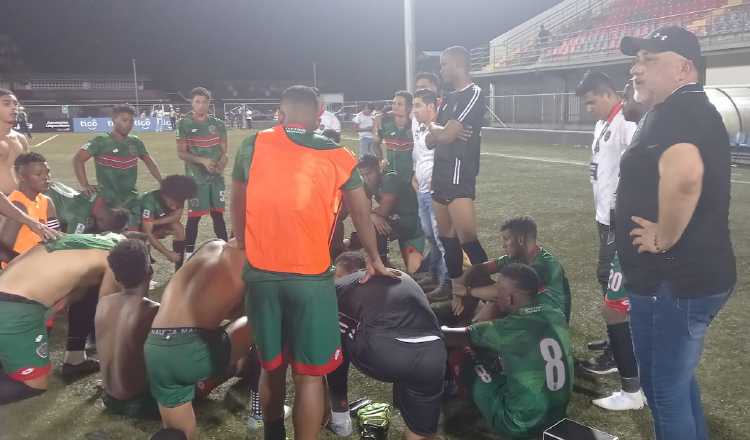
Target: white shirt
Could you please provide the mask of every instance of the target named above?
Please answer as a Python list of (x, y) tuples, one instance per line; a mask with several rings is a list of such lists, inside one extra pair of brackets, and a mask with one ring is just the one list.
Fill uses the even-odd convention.
[(427, 193), (431, 192), (431, 182), (434, 159), (434, 150), (428, 149), (425, 140), (429, 131), (425, 124), (418, 123), (416, 119), (412, 117), (412, 129), (414, 144), (412, 152), (415, 176), (418, 188), (418, 192), (423, 193)]
[(371, 130), (374, 124), (374, 118), (372, 114), (366, 115), (360, 112), (361, 113), (356, 114), (352, 120), (352, 122), (358, 125), (360, 129), (367, 129), (370, 131), (361, 131), (358, 133), (360, 139), (367, 138), (373, 138), (373, 134)]
[(637, 124), (626, 121), (620, 105), (611, 120), (597, 122), (594, 131), (594, 140), (592, 146), (592, 157), (590, 166), (596, 216), (596, 222), (606, 225), (610, 225), (610, 210), (614, 208), (616, 190), (618, 185), (620, 160), (623, 152), (627, 149), (637, 128)]
[(320, 119), (321, 131), (331, 129), (337, 132), (341, 133), (341, 124), (337, 117), (331, 112), (326, 110), (320, 115)]

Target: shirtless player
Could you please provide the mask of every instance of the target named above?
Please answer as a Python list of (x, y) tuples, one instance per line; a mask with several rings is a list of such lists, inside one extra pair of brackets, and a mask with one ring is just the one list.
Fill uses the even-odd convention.
[[(126, 237), (114, 234), (104, 235), (71, 234), (37, 246), (15, 259), (0, 276), (0, 361), (4, 369), (4, 374), (0, 375), (0, 405), (39, 395), (46, 390), (51, 366), (47, 347), (48, 337), (45, 325), (45, 316), (50, 309), (78, 300), (89, 288), (100, 285), (99, 296), (115, 292), (117, 288), (113, 275), (107, 266), (107, 256), (116, 243)], [(81, 356), (76, 364), (85, 363), (85, 356)], [(66, 362), (70, 358), (66, 352)]]
[(17, 181), (13, 169), (16, 157), (22, 153), (30, 151), (26, 137), (12, 128), (16, 125), (18, 112), (19, 103), (12, 91), (5, 89), (0, 89), (0, 192), (6, 195), (17, 189)]
[(196, 383), (205, 379), (216, 379), (220, 381), (235, 374), (242, 359), (248, 354), (251, 344), (250, 332), (245, 317), (235, 320), (225, 329), (219, 326), (224, 319), (239, 315), (242, 311), (245, 285), (241, 275), (245, 259), (243, 251), (221, 240), (212, 240), (202, 245), (171, 278), (162, 297), (162, 302), (144, 346), (147, 375), (152, 395), (157, 400), (164, 428), (173, 428), (181, 430), (191, 439), (196, 438), (196, 423), (192, 402), (195, 396)]

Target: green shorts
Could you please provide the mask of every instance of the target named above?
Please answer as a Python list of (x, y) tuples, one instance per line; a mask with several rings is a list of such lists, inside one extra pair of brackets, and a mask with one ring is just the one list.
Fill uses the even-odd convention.
[(263, 368), (269, 372), (288, 363), (296, 374), (312, 376), (323, 376), (335, 370), (341, 363), (343, 359), (341, 350), (337, 301), (333, 277), (327, 274), (316, 276), (270, 274), (255, 270), (246, 265), (244, 273), (244, 278), (247, 284), (246, 305), (248, 319), (253, 332)]
[(12, 379), (19, 381), (25, 381), (42, 377), (49, 373), (51, 367), (48, 350), (48, 336), (45, 324), (46, 313), (48, 309), (45, 305), (19, 296), (0, 292), (0, 362), (6, 374)]
[(426, 243), (424, 234), (416, 237), (408, 239), (401, 239), (400, 237), (398, 241), (400, 249), (402, 253), (406, 253), (417, 252), (423, 255), (425, 248)]
[(154, 419), (159, 419), (158, 405), (151, 395), (148, 391), (143, 394), (126, 400), (117, 399), (109, 395), (105, 391), (102, 395), (102, 400), (107, 410), (114, 414), (135, 418)]
[(207, 378), (224, 376), (228, 371), (231, 349), (231, 342), (228, 335), (222, 329), (210, 330), (195, 328), (183, 328), (165, 329), (151, 329), (144, 345), (144, 353), (151, 394), (161, 406), (171, 408), (190, 402), (194, 399), (196, 383)]
[(223, 212), (225, 207), (225, 183), (223, 177), (219, 177), (205, 182), (197, 182), (197, 190), (196, 197), (188, 201), (188, 216), (197, 217), (205, 215), (211, 212)]

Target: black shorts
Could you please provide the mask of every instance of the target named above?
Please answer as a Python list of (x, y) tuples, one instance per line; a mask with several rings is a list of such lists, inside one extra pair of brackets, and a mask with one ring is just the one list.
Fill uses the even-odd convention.
[(360, 371), (376, 380), (393, 383), (394, 403), (400, 411), (407, 426), (413, 433), (425, 436), (431, 436), (437, 432), (442, 400), (444, 378), (447, 355), (444, 342), (440, 339), (434, 341), (413, 343), (400, 341), (389, 335), (363, 334), (359, 333), (351, 344), (347, 344), (347, 350), (351, 361)]
[(432, 196), (433, 200), (441, 204), (446, 205), (458, 198), (468, 198), (473, 200), (475, 197), (475, 193), (477, 169), (476, 164), (470, 163), (476, 161), (467, 161), (457, 158), (438, 160), (436, 158), (433, 170), (432, 185)]

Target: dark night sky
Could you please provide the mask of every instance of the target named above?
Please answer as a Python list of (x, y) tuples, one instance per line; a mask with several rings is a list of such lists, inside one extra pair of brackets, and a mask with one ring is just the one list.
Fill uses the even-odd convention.
[[(287, 0), (265, 1), (235, 0), (11, 0), (3, 13), (5, 29), (22, 49), (24, 59), (34, 72), (55, 73), (130, 73), (130, 58), (137, 58), (139, 72), (149, 74), (164, 90), (185, 89), (194, 84), (216, 79), (311, 79), (313, 61), (317, 61), (319, 78), (333, 84), (349, 98), (372, 98), (386, 95), (403, 85), (403, 0)], [(483, 44), (515, 25), (553, 5), (560, 0), (534, 0), (523, 2), (516, 0), (416, 0), (418, 50), (437, 50), (455, 44), (473, 47)]]

